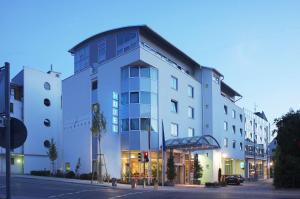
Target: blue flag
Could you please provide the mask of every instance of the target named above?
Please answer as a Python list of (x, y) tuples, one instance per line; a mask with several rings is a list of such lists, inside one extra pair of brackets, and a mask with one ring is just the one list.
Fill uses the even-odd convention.
[(164, 130), (164, 125), (162, 120), (162, 150), (165, 151), (166, 151), (165, 137)]

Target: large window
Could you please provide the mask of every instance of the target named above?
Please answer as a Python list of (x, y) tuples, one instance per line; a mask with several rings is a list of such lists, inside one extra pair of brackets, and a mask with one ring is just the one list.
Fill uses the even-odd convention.
[(139, 130), (139, 119), (130, 119), (130, 130)]
[(139, 103), (139, 93), (137, 92), (131, 92), (130, 95), (130, 103)]
[(106, 42), (104, 39), (102, 42), (101, 40), (98, 44), (98, 62), (101, 62), (105, 60), (106, 58)]
[(176, 77), (172, 76), (171, 77), (171, 88), (175, 90), (178, 90), (178, 79)]
[(194, 117), (194, 108), (193, 108), (189, 106), (188, 109), (188, 117), (193, 119)]
[(194, 97), (194, 88), (190, 85), (188, 85), (188, 96), (192, 98)]
[(137, 37), (137, 33), (135, 32), (122, 32), (117, 34), (117, 55), (119, 55), (125, 52), (126, 52), (131, 49), (135, 48), (137, 45), (137, 41), (138, 41)]
[(130, 77), (138, 77), (139, 75), (139, 67), (130, 67)]
[(178, 113), (178, 102), (174, 100), (171, 100), (171, 111), (175, 113)]
[(122, 119), (122, 131), (128, 131), (129, 129), (129, 119)]
[(141, 118), (141, 130), (148, 131), (149, 131), (150, 127), (150, 118)]
[(189, 126), (188, 131), (188, 137), (194, 137), (194, 128), (190, 128)]
[(178, 124), (174, 123), (171, 123), (171, 135), (177, 137), (178, 135)]

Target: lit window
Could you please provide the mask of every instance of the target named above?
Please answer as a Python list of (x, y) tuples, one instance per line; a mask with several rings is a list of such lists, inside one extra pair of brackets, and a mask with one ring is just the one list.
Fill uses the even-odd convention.
[(193, 137), (194, 135), (194, 128), (188, 128), (188, 137)]
[(178, 79), (176, 77), (172, 76), (171, 77), (171, 88), (175, 90), (178, 90)]
[(139, 75), (139, 67), (130, 67), (130, 77), (138, 77)]
[(228, 129), (228, 122), (224, 121), (224, 130), (227, 131)]
[(228, 138), (224, 138), (224, 147), (228, 147)]
[(174, 100), (171, 100), (171, 111), (175, 113), (178, 113), (178, 102)]
[(177, 137), (178, 135), (178, 124), (174, 123), (171, 123), (171, 135)]
[(133, 130), (139, 130), (139, 119), (130, 119), (130, 129)]
[(226, 105), (224, 105), (224, 112), (227, 116), (228, 110), (228, 109)]
[(130, 95), (130, 103), (139, 103), (139, 93), (137, 92), (131, 92)]
[(188, 96), (192, 98), (194, 97), (194, 88), (192, 86), (188, 85)]
[(235, 150), (236, 146), (236, 141), (234, 139), (232, 142), (232, 146)]
[(232, 110), (232, 118), (236, 118), (236, 111), (234, 110)]
[(46, 82), (44, 84), (44, 89), (46, 90), (50, 90), (51, 88), (50, 83)]
[(188, 107), (188, 117), (193, 119), (194, 117), (194, 108), (190, 107)]

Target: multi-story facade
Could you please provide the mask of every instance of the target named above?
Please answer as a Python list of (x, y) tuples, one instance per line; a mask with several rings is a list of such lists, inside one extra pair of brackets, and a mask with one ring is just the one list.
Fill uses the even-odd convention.
[[(133, 26), (108, 31), (92, 36), (73, 47), (70, 52), (74, 57), (74, 74), (63, 81), (63, 116), (64, 158), (65, 166), (74, 170), (79, 157), (82, 163), (81, 172), (90, 172), (97, 152), (97, 145), (91, 134), (90, 129), (92, 118), (92, 104), (99, 104), (107, 122), (107, 127), (101, 138), (101, 152), (104, 156), (107, 173), (112, 177), (118, 178), (132, 176), (141, 176), (142, 167), (138, 160), (138, 152), (149, 150), (148, 134), (150, 128), (150, 159), (149, 168), (155, 169), (161, 162), (160, 149), (162, 142), (162, 121), (164, 122), (165, 140), (192, 137), (198, 137), (204, 135), (211, 135), (218, 143), (221, 149), (196, 151), (192, 153), (200, 153), (200, 159), (204, 172), (203, 181), (217, 181), (219, 167), (223, 174), (239, 174), (244, 175), (245, 164), (244, 141), (245, 137), (244, 112), (236, 103), (242, 96), (224, 82), (224, 76), (215, 69), (202, 66), (146, 26)], [(190, 164), (185, 160), (192, 159), (192, 155), (183, 150), (174, 150), (177, 175), (176, 183), (190, 183)], [(73, 148), (78, 143), (82, 143), (80, 148)]]
[[(60, 134), (62, 136), (61, 121), (62, 114), (61, 103), (61, 81), (58, 73), (51, 71), (46, 73), (26, 67), (24, 69), (20, 72), (11, 80), (10, 107), (11, 117), (14, 117), (23, 121), (27, 129), (27, 139), (23, 146), (16, 149), (12, 150), (12, 154), (11, 163), (12, 173), (16, 173), (20, 174), (24, 173), (28, 174), (33, 170), (49, 170), (51, 165), (47, 154), (47, 150), (44, 145), (44, 142), (53, 138), (57, 145), (59, 157), (62, 149)], [(0, 148), (0, 172), (5, 172), (5, 149)], [(59, 160), (57, 164), (60, 164)]]
[[(270, 124), (267, 119), (263, 111), (261, 112), (252, 112), (248, 110), (244, 109), (245, 115), (245, 136), (246, 134), (245, 141), (245, 175), (247, 178), (251, 178), (255, 177), (255, 171), (258, 178), (267, 178), (269, 170), (269, 162), (270, 160), (268, 156), (269, 151), (268, 150), (268, 146), (271, 141), (270, 138)], [(255, 167), (256, 164), (256, 169)]]

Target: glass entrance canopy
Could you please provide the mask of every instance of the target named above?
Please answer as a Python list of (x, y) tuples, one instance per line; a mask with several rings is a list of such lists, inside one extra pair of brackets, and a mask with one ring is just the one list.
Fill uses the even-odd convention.
[(199, 136), (180, 138), (166, 140), (166, 148), (169, 149), (177, 149), (187, 151), (209, 150), (218, 149), (220, 148), (220, 146), (216, 139), (210, 135), (202, 135), (204, 136)]

